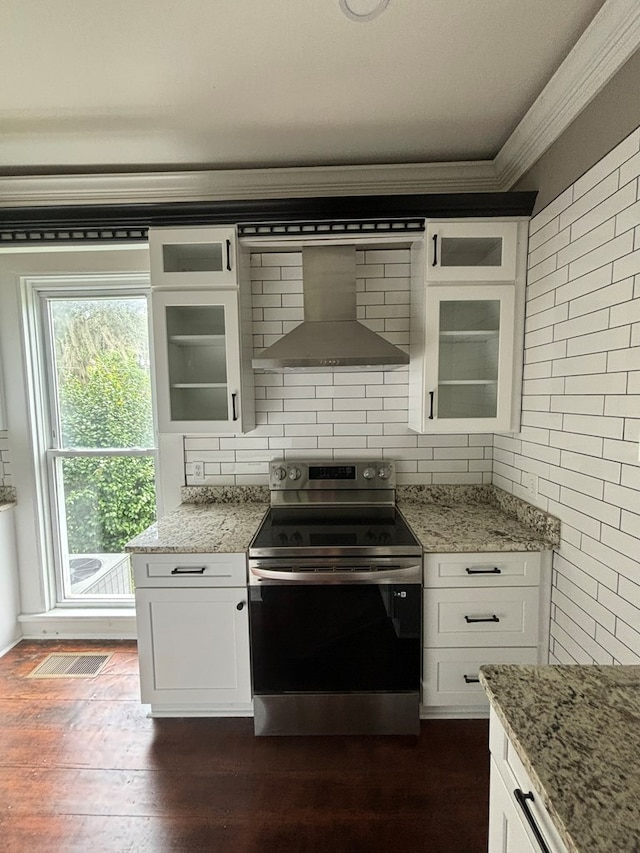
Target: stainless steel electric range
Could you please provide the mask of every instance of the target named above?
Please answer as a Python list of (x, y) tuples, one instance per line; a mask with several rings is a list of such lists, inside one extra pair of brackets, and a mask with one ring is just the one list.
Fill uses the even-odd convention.
[(395, 470), (392, 462), (376, 460), (350, 462), (282, 461), (270, 463), (271, 507), (249, 548), (250, 618), (255, 731), (256, 735), (293, 734), (417, 734), (419, 730), (422, 547), (395, 506)]

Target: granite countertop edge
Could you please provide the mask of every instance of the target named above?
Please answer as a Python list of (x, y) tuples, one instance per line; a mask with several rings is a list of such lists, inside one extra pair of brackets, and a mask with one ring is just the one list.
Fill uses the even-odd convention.
[(629, 847), (629, 839), (640, 839), (640, 664), (489, 664), (480, 667), (480, 680), (494, 710), (569, 853), (618, 853), (623, 850), (638, 850), (640, 846)]
[[(426, 553), (529, 552), (552, 550), (559, 542), (560, 521), (541, 510), (493, 486), (461, 486), (457, 485), (419, 486), (401, 486), (396, 489), (397, 506), (414, 532)], [(186, 553), (237, 552), (246, 550), (269, 506), (270, 493), (266, 486), (204, 486), (182, 488), (180, 505), (126, 545), (125, 550), (130, 553)], [(211, 532), (214, 519), (221, 535), (217, 540)]]
[(0, 486), (0, 512), (9, 509), (17, 505), (17, 495), (15, 487), (9, 486)]
[(522, 744), (518, 735), (500, 704), (500, 699), (493, 690), (483, 670), (491, 668), (481, 666), (479, 672), (480, 682), (486, 693), (490, 703), (522, 763), (553, 822), (569, 853), (586, 853), (586, 851), (580, 851), (575, 845), (554, 805), (553, 801), (539, 777), (534, 765), (531, 761), (527, 751)]

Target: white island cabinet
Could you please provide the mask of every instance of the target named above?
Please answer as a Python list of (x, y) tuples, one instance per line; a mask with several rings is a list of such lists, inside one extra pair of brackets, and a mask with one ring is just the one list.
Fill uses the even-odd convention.
[(537, 791), (515, 750), (493, 708), (490, 717), (490, 747), (491, 755), (489, 821), (489, 853), (567, 853), (567, 849), (557, 831), (540, 795)]
[(141, 701), (151, 705), (151, 715), (159, 717), (192, 716), (239, 716), (252, 714), (250, 675), (248, 609), (245, 554), (177, 554), (137, 553), (133, 557), (136, 586), (136, 607), (141, 693)]

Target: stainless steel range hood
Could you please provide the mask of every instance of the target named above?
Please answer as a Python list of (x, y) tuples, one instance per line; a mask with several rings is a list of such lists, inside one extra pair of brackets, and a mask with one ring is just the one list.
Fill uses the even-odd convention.
[(374, 369), (395, 368), (409, 364), (409, 355), (387, 341), (356, 320), (356, 259), (354, 246), (302, 247), (304, 322), (252, 359), (252, 367), (273, 371), (300, 369), (313, 370), (342, 369)]

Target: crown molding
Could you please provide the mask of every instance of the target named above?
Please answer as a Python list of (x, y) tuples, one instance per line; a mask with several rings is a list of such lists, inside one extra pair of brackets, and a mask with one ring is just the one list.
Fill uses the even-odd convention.
[(41, 207), (61, 205), (170, 203), (340, 196), (488, 192), (506, 192), (526, 173), (640, 46), (640, 3), (636, 0), (607, 0), (596, 16), (493, 160), (461, 162), (223, 170), (199, 170), (0, 177), (0, 207)]
[(470, 161), (456, 163), (404, 164), (328, 167), (156, 172), (9, 177), (0, 177), (0, 207), (14, 207), (87, 204), (135, 204), (155, 202), (191, 202), (332, 196), (416, 194), (458, 192), (495, 192), (497, 185), (493, 164), (489, 161)]
[(607, 0), (497, 155), (493, 162), (500, 191), (509, 190), (536, 162), (640, 46), (640, 3), (636, 0)]

